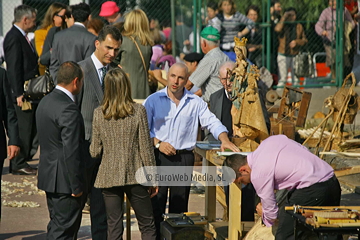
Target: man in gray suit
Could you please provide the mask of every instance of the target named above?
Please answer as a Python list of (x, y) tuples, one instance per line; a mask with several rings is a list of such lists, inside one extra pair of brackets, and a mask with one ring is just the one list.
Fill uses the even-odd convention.
[(53, 42), (50, 66), (50, 74), (55, 78), (58, 68), (63, 62), (68, 61), (80, 62), (91, 55), (95, 49), (94, 43), (96, 39), (96, 36), (87, 31), (86, 27), (85, 27), (89, 19), (90, 13), (90, 8), (88, 4), (84, 3), (79, 3), (79, 4), (71, 6), (72, 12), (73, 17), (75, 22), (73, 26), (69, 28), (59, 32), (55, 34)]
[[(84, 119), (85, 127), (85, 137), (88, 151), (90, 144), (92, 131), (93, 111), (102, 103), (103, 97), (103, 86), (105, 74), (108, 71), (109, 65), (114, 59), (118, 53), (122, 40), (121, 32), (116, 27), (110, 26), (105, 26), (99, 33), (98, 38), (95, 42), (96, 51), (92, 55), (79, 63), (84, 72), (84, 86), (81, 92), (78, 96), (77, 101)], [(90, 153), (87, 151), (85, 156), (87, 164), (87, 174), (88, 186), (90, 194), (90, 210), (92, 238), (101, 240), (106, 239), (106, 232), (107, 228), (106, 221), (106, 212), (101, 190), (93, 187), (101, 159), (91, 158)]]

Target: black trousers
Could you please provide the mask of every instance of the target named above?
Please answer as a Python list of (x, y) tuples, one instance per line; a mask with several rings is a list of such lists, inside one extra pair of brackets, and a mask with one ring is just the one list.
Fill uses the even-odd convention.
[(77, 233), (80, 227), (82, 214), (82, 198), (80, 197), (76, 198), (71, 196), (70, 194), (66, 194), (52, 193), (46, 192), (47, 203), (49, 212), (50, 220), (47, 227), (47, 240), (58, 239), (63, 239), (61, 240), (70, 239), (77, 239)]
[(36, 151), (31, 149), (37, 149), (39, 144), (37, 140), (37, 132), (36, 125), (35, 114), (38, 104), (32, 104), (32, 110), (22, 111), (21, 108), (16, 105), (14, 106), (17, 114), (19, 131), (19, 136), (21, 141), (21, 145), (19, 154), (15, 158), (11, 160), (11, 170), (17, 170), (23, 168), (29, 167), (27, 161), (31, 160)]
[[(152, 199), (155, 221), (157, 232), (158, 240), (160, 235), (160, 224), (163, 220), (162, 216), (165, 212), (168, 195), (168, 191), (170, 191), (169, 196), (169, 213), (180, 213), (188, 211), (188, 205), (190, 190), (190, 185), (188, 186), (173, 186), (169, 187), (165, 186), (160, 186), (158, 194), (154, 197)], [(168, 156), (162, 153), (155, 149), (155, 154), (156, 162), (157, 166), (171, 166), (175, 167), (178, 166), (194, 166), (194, 156), (193, 152), (186, 152), (172, 156)]]
[[(341, 197), (341, 190), (340, 185), (336, 177), (334, 175), (332, 178), (324, 182), (314, 184), (306, 188), (301, 189), (297, 189), (289, 191), (286, 203), (286, 206), (300, 205), (303, 206), (339, 206)], [(279, 208), (279, 224), (275, 239), (278, 240), (282, 240), (295, 239), (294, 232), (294, 221), (291, 215), (287, 214), (284, 208)]]
[(108, 240), (122, 240), (123, 231), (124, 231), (123, 227), (124, 201), (124, 192), (126, 195), (129, 200), (137, 218), (142, 240), (156, 240), (156, 232), (154, 219), (153, 215), (153, 211), (149, 194), (147, 190), (149, 188), (138, 184), (135, 185), (129, 185), (110, 188), (106, 188), (102, 189), (106, 210), (107, 217), (108, 231), (107, 229)]
[(102, 194), (101, 189), (93, 187), (94, 185), (100, 164), (101, 159), (95, 159), (90, 156), (89, 150), (90, 142), (86, 141), (84, 145), (85, 148), (83, 152), (87, 156), (84, 156), (87, 162), (86, 170), (87, 174), (86, 179), (87, 189), (87, 193), (83, 197), (83, 204), (84, 206), (87, 200), (87, 195), (90, 194), (90, 212), (91, 228), (92, 240), (102, 240), (107, 239), (107, 220), (104, 200)]

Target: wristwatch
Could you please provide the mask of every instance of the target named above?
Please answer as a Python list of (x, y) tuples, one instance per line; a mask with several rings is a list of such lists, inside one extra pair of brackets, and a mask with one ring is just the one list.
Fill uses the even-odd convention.
[(158, 141), (156, 145), (155, 146), (156, 149), (160, 149), (159, 148), (162, 141)]

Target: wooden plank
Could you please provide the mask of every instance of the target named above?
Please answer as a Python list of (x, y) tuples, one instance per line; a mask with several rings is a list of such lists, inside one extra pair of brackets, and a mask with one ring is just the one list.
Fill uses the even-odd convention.
[[(205, 189), (205, 214), (207, 218), (208, 221), (213, 222), (211, 221), (216, 221), (216, 186), (206, 186)], [(208, 161), (206, 161), (206, 166), (213, 166), (215, 165)], [(214, 176), (216, 172), (215, 171), (211, 173), (208, 174), (214, 174)]]
[(356, 165), (358, 166), (355, 166), (347, 168), (338, 169), (334, 171), (335, 175), (338, 177), (354, 174), (360, 173), (360, 165)]
[(236, 240), (241, 239), (242, 235), (241, 214), (241, 185), (235, 183), (231, 183), (233, 184), (230, 184), (230, 198), (229, 203), (230, 207), (229, 212), (229, 223), (228, 236), (229, 240)]
[(320, 152), (320, 154), (327, 155), (338, 155), (342, 156), (341, 155), (349, 157), (360, 157), (360, 153), (354, 152), (330, 152), (324, 151), (326, 152)]
[[(301, 208), (307, 209), (324, 210), (332, 210), (336, 209), (345, 210), (356, 210), (360, 211), (360, 206), (298, 206)], [(286, 206), (285, 209), (287, 211), (292, 211), (294, 210), (294, 206)], [(297, 207), (296, 205), (295, 207)]]
[(213, 234), (214, 239), (227, 239), (228, 237), (226, 230), (228, 229), (228, 222), (224, 222), (218, 221), (216, 222), (210, 222), (208, 223), (208, 227), (209, 231)]
[(206, 152), (207, 150), (196, 147), (196, 148), (193, 150), (204, 158), (206, 158)]

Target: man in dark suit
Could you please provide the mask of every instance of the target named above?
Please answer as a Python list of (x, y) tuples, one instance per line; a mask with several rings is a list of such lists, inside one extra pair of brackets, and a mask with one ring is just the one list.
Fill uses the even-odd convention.
[(77, 98), (77, 102), (81, 110), (84, 119), (85, 129), (85, 138), (87, 146), (87, 150), (84, 156), (86, 158), (89, 187), (90, 197), (90, 211), (91, 223), (92, 239), (96, 240), (97, 239), (101, 240), (106, 239), (107, 224), (106, 223), (106, 214), (104, 201), (102, 195), (101, 190), (93, 187), (100, 163), (100, 159), (92, 158), (88, 150), (90, 145), (91, 139), (93, 115), (94, 110), (102, 103), (104, 93), (103, 92), (103, 81), (110, 64), (118, 54), (122, 39), (120, 31), (116, 27), (110, 26), (105, 26), (99, 33), (98, 38), (95, 42), (96, 50), (92, 55), (79, 63), (84, 72), (84, 86)]
[(75, 102), (75, 95), (79, 93), (83, 85), (83, 73), (79, 65), (73, 62), (65, 62), (60, 67), (58, 73), (58, 84), (52, 92), (41, 100), (36, 113), (37, 119), (36, 123), (38, 127), (44, 128), (47, 130), (39, 132), (40, 152), (40, 158), (38, 176), (38, 188), (46, 191), (46, 196), (50, 219), (47, 229), (47, 239), (76, 239), (77, 234), (81, 221), (82, 200), (81, 196), (85, 190), (85, 160), (81, 154), (81, 150), (84, 146), (84, 128), (83, 119), (79, 109)]
[[(228, 92), (231, 92), (231, 84), (228, 80), (227, 73), (227, 69), (231, 70), (235, 68), (235, 63), (231, 61), (227, 61), (222, 64), (219, 69), (219, 75), (220, 81), (223, 86), (223, 88), (213, 93), (210, 97), (210, 106), (209, 108), (211, 112), (215, 114), (215, 115), (222, 123), (226, 127), (228, 131), (228, 136), (231, 137), (233, 132), (232, 127), (232, 118), (230, 112), (232, 106), (232, 102), (228, 99)], [(205, 141), (217, 141), (210, 132), (206, 131), (205, 134)]]
[(38, 58), (34, 48), (27, 37), (27, 33), (33, 30), (35, 26), (36, 16), (36, 9), (33, 8), (26, 5), (21, 5), (16, 7), (14, 13), (14, 24), (10, 31), (6, 35), (4, 42), (4, 49), (5, 59), (7, 66), (7, 74), (13, 95), (13, 99), (18, 120), (20, 138), (21, 140), (21, 147), (19, 155), (14, 158), (11, 162), (12, 170), (11, 168), (13, 174), (26, 174), (35, 175), (37, 170), (29, 166), (27, 161), (31, 159), (35, 153), (30, 153), (32, 148), (37, 149), (37, 146), (33, 146), (33, 141), (36, 136), (35, 113), (37, 106), (37, 102), (31, 102), (31, 109), (23, 111), (22, 108), (23, 104), (24, 82), (38, 74), (38, 66), (37, 62)]
[(80, 62), (91, 55), (95, 49), (94, 43), (96, 39), (96, 36), (87, 31), (86, 26), (91, 12), (88, 4), (84, 3), (79, 3), (71, 6), (72, 14), (75, 22), (73, 26), (69, 28), (59, 32), (55, 34), (52, 46), (52, 50), (50, 66), (50, 74), (55, 78), (58, 67), (64, 62), (69, 61)]
[[(0, 119), (1, 124), (0, 131), (0, 173), (2, 173), (4, 161), (6, 157), (10, 160), (12, 159), (19, 153), (20, 149), (19, 150), (20, 142), (18, 128), (16, 113), (14, 107), (11, 95), (11, 91), (6, 74), (6, 71), (0, 67)], [(7, 148), (6, 133), (9, 139)], [(1, 220), (1, 205), (0, 207), (0, 222)], [(1, 198), (1, 188), (0, 190), (0, 200)], [(1, 175), (0, 178), (1, 181)]]

